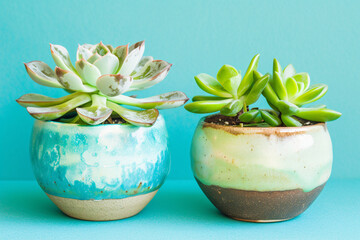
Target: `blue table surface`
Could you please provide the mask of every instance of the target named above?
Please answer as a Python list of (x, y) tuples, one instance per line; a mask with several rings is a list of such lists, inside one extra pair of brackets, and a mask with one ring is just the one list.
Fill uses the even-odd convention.
[(35, 239), (39, 240), (44, 239), (48, 240), (53, 239), (142, 239), (360, 239), (360, 179), (331, 179), (319, 197), (307, 211), (293, 220), (277, 223), (250, 223), (233, 220), (222, 215), (208, 200), (194, 181), (186, 180), (168, 180), (145, 209), (134, 217), (122, 220), (106, 222), (91, 222), (78, 220), (70, 218), (61, 213), (42, 191), (35, 181), (0, 181), (0, 240), (8, 240), (23, 239), (28, 240)]

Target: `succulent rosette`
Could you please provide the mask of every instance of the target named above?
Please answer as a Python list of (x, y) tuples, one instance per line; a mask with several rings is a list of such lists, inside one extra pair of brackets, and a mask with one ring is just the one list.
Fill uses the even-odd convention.
[[(155, 60), (150, 56), (143, 56), (145, 48), (145, 42), (141, 41), (130, 46), (124, 45), (114, 48), (110, 45), (105, 45), (101, 42), (95, 45), (87, 44), (79, 45), (76, 56), (75, 67), (71, 61), (68, 51), (63, 46), (50, 44), (51, 54), (57, 66), (54, 71), (46, 63), (39, 61), (34, 61), (24, 64), (31, 79), (44, 86), (64, 89), (71, 94), (60, 98), (53, 98), (38, 94), (27, 94), (16, 100), (19, 104), (26, 107), (31, 116), (40, 120), (55, 120), (72, 123), (84, 123), (92, 125), (101, 124), (112, 115), (120, 116), (125, 121), (136, 126), (153, 126), (159, 114), (158, 109), (174, 108), (183, 105), (188, 99), (184, 92), (176, 91), (145, 98), (137, 98), (123, 94), (132, 91), (146, 89), (162, 81), (168, 74), (171, 64), (162, 60)], [(130, 109), (123, 107), (124, 104), (135, 108)]]

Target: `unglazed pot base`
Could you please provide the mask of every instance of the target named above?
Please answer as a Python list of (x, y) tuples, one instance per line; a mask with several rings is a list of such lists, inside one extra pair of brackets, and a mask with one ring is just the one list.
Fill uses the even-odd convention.
[(59, 209), (67, 215), (71, 217), (83, 220), (96, 221), (105, 221), (122, 219), (130, 217), (135, 215), (139, 213), (151, 200), (157, 192), (157, 190), (152, 192), (145, 194), (119, 199), (91, 200), (80, 200), (60, 197), (49, 194), (47, 194), (50, 199), (56, 204)]
[(309, 192), (305, 192), (301, 189), (288, 190), (282, 191), (266, 191), (262, 192), (258, 191), (249, 191), (227, 188), (211, 185), (205, 185), (196, 179), (201, 189), (213, 204), (224, 214), (234, 219), (243, 221), (254, 222), (277, 222), (291, 219), (299, 215), (307, 209), (317, 197), (325, 186), (325, 183), (321, 185)]

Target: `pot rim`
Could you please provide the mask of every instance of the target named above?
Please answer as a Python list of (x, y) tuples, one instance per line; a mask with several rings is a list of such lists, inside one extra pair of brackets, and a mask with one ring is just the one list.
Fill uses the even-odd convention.
[(327, 130), (326, 122), (321, 122), (311, 125), (296, 127), (244, 127), (229, 125), (222, 125), (214, 123), (205, 122), (205, 119), (209, 116), (218, 115), (213, 113), (213, 115), (209, 115), (201, 118), (199, 122), (202, 126), (202, 128), (211, 128), (228, 132), (234, 135), (247, 134), (253, 134), (276, 135), (291, 135), (308, 132), (320, 128), (320, 127), (325, 129), (323, 130)]

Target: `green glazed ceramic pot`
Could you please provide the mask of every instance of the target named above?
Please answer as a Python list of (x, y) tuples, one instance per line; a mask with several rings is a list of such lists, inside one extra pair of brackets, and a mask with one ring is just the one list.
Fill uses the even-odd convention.
[(332, 143), (325, 123), (319, 123), (311, 126), (295, 127), (245, 127), (227, 126), (204, 122), (204, 118), (199, 122), (193, 138), (191, 152), (193, 173), (200, 187), (213, 204), (223, 213), (232, 218), (239, 220), (257, 222), (272, 222), (288, 220), (297, 216), (307, 209), (319, 194), (330, 176), (332, 165)]
[(163, 116), (160, 116), (152, 127), (138, 127), (127, 124), (107, 124), (94, 126), (71, 124), (48, 121), (35, 121), (32, 135), (31, 148), (31, 157), (34, 174), (40, 186), (49, 197), (65, 214), (78, 219), (102, 221), (120, 219), (132, 216), (140, 212), (154, 196), (163, 183), (169, 171), (170, 161), (167, 144), (168, 136)]

